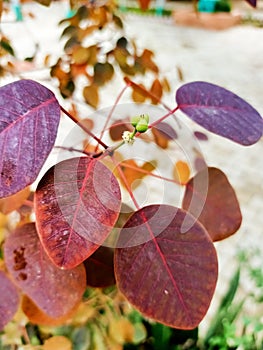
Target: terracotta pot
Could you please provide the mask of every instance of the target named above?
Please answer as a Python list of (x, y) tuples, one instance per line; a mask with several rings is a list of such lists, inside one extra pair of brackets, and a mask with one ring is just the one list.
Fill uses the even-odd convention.
[(152, 0), (139, 0), (140, 8), (144, 11), (148, 9), (149, 7), (150, 1)]
[(207, 29), (221, 30), (229, 28), (240, 23), (241, 21), (241, 15), (234, 15), (230, 13), (200, 13), (202, 12), (197, 13), (193, 11), (173, 11), (173, 18), (176, 24), (181, 25), (199, 27)]

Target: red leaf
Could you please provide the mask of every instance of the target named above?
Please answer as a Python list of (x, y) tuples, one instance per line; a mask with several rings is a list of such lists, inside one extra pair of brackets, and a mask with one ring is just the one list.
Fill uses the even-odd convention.
[(133, 127), (132, 128), (131, 123), (127, 122), (126, 124), (123, 119), (121, 120), (117, 120), (110, 126), (109, 133), (113, 141), (118, 141), (122, 140), (122, 138), (123, 132), (127, 130), (132, 131)]
[(206, 168), (198, 173), (187, 184), (183, 202), (183, 208), (188, 211), (197, 218), (205, 226), (213, 241), (216, 241), (224, 239), (235, 233), (241, 225), (242, 217), (238, 201), (235, 192), (224, 173), (220, 170), (216, 168)]
[(36, 231), (34, 222), (19, 227), (7, 237), (4, 247), (5, 259), (7, 267), (17, 284), (23, 291), (26, 295), (30, 297), (44, 313), (54, 318), (60, 317), (67, 314), (73, 307), (81, 301), (86, 285), (86, 276), (84, 266), (82, 265), (67, 271), (60, 269), (53, 264), (43, 250)]
[[(182, 210), (168, 205), (151, 205), (141, 209), (131, 216), (121, 232), (118, 246), (124, 247), (115, 250), (115, 273), (118, 287), (130, 302), (149, 318), (176, 328), (187, 329), (195, 328), (200, 322), (206, 313), (213, 295), (217, 278), (217, 258), (215, 249), (211, 240), (204, 228), (193, 216)], [(185, 233), (184, 225), (190, 227)]]
[(0, 303), (0, 332), (8, 322), (12, 319), (18, 308), (19, 304), (19, 296), (17, 291), (14, 285), (13, 284), (5, 274), (3, 271), (0, 271), (0, 296), (1, 294)]
[(5, 197), (13, 194), (21, 190), (32, 183), (36, 178), (39, 173), (55, 142), (60, 116), (60, 106), (54, 95), (50, 90), (38, 83), (30, 80), (20, 80), (0, 88), (0, 109), (1, 113), (0, 130), (0, 147), (1, 151), (0, 160), (0, 197)]
[(87, 258), (102, 244), (114, 225), (118, 217), (121, 203), (121, 198), (119, 185), (116, 179), (110, 170), (99, 161), (85, 157), (74, 158), (63, 161), (50, 169), (44, 176), (38, 185), (35, 197), (35, 208), (37, 223), (37, 227), (40, 238), (47, 253), (55, 264), (64, 268), (71, 268), (79, 264)]

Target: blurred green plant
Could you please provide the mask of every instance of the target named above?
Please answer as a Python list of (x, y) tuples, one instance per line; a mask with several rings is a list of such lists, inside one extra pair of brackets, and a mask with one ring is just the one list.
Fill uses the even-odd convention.
[[(215, 316), (211, 323), (204, 340), (204, 345), (205, 349), (214, 350), (229, 350), (233, 349), (252, 350), (258, 350), (262, 349), (263, 343), (263, 326), (260, 311), (255, 315), (246, 315), (243, 308), (249, 303), (256, 305), (258, 310), (263, 306), (263, 276), (262, 261), (259, 259), (256, 266), (251, 265), (252, 257), (258, 256), (260, 259), (260, 251), (253, 251), (253, 253), (242, 251), (239, 255), (239, 265), (230, 282), (229, 287), (219, 306)], [(251, 284), (250, 292), (244, 295), (240, 282), (240, 275)]]

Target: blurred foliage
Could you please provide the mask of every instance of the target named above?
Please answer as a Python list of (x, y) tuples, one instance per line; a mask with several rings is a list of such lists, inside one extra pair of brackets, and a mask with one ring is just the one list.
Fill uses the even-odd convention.
[[(149, 89), (153, 96), (151, 102), (156, 105), (165, 91), (169, 90), (169, 85), (166, 79), (160, 79), (159, 68), (154, 61), (154, 53), (148, 49), (138, 49), (136, 43), (125, 36), (123, 22), (117, 11), (117, 7), (112, 1), (108, 1), (101, 5), (99, 2), (89, 3), (79, 7), (75, 4), (76, 9), (74, 15), (61, 21), (60, 25), (66, 25), (62, 34), (62, 38), (66, 40), (64, 47), (65, 54), (59, 58), (55, 65), (51, 69), (51, 76), (59, 80), (59, 89), (63, 97), (66, 98), (73, 96), (79, 78), (81, 78), (86, 82), (82, 92), (85, 102), (94, 108), (98, 107), (100, 100), (100, 89), (112, 80), (119, 73), (124, 77), (144, 76), (149, 72), (152, 78), (152, 85)], [(135, 102), (143, 102), (147, 98), (142, 92), (134, 91), (132, 97)]]
[[(241, 346), (243, 350), (263, 349), (263, 326), (258, 316), (242, 316), (242, 309), (248, 298), (260, 306), (263, 302), (263, 266), (250, 267), (248, 255), (242, 255), (242, 262), (253, 284), (253, 293), (238, 300), (236, 298), (240, 285), (240, 269), (239, 267), (231, 280), (227, 291), (211, 324), (204, 340), (198, 338), (198, 328), (191, 331), (177, 330), (145, 319), (129, 305), (115, 287), (105, 288), (88, 288), (77, 310), (59, 325), (54, 325), (53, 320), (41, 318), (37, 321), (30, 318), (30, 312), (25, 316), (23, 302), (15, 317), (0, 334), (0, 349), (7, 350), (17, 349), (22, 350), (63, 350), (100, 350), (109, 349), (118, 350), (147, 349), (151, 350), (164, 349), (168, 350), (193, 349), (237, 349)], [(51, 76), (58, 80), (60, 92), (64, 98), (72, 97), (79, 78), (84, 78), (86, 82), (83, 92), (83, 97), (87, 104), (95, 108), (99, 105), (101, 88), (113, 79), (117, 72), (125, 76), (144, 76), (149, 72), (153, 78), (150, 90), (152, 103), (157, 104), (165, 91), (169, 90), (169, 84), (166, 79), (161, 79), (159, 69), (153, 59), (154, 55), (149, 49), (139, 50), (135, 42), (124, 36), (122, 19), (118, 16), (116, 7), (111, 1), (99, 6), (91, 2), (77, 8), (73, 16), (62, 21), (60, 25), (66, 25), (61, 36), (66, 40), (64, 48), (65, 54), (51, 67)], [(2, 247), (4, 232), (10, 229), (9, 214), (14, 205), (21, 204), (29, 195), (28, 189), (18, 198), (9, 198), (9, 202), (1, 203), (0, 224), (0, 268), (4, 270)], [(14, 56), (15, 53), (8, 38), (0, 36), (0, 58)], [(189, 176), (187, 163), (176, 164), (175, 171), (180, 182), (186, 182)], [(133, 87), (132, 99), (136, 102), (144, 102), (149, 96), (144, 94), (144, 90)], [(12, 68), (7, 58), (0, 66), (0, 76)], [(130, 168), (126, 168), (132, 179), (139, 166), (129, 159)], [(21, 207), (19, 213), (25, 223), (31, 213)], [(50, 0), (40, 1), (39, 2), (49, 6)], [(141, 166), (151, 172), (146, 162)], [(241, 325), (241, 333), (237, 326), (237, 319)], [(29, 308), (33, 309), (34, 305), (29, 303)], [(154, 134), (160, 139), (160, 135)], [(108, 33), (112, 34), (109, 38)]]

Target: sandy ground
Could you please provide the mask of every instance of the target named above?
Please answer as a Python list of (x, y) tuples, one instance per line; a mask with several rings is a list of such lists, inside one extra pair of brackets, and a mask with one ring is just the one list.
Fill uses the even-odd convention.
[[(183, 73), (184, 83), (199, 80), (215, 83), (233, 91), (248, 101), (263, 115), (263, 29), (250, 26), (237, 26), (227, 30), (218, 32), (177, 26), (171, 19), (152, 17), (146, 18), (127, 14), (125, 18), (125, 31), (128, 36), (135, 39), (140, 47), (148, 47), (154, 51), (156, 60), (165, 76), (169, 77), (173, 92), (165, 97), (165, 102), (173, 108), (175, 91), (182, 83), (179, 79), (177, 70), (178, 66)], [(219, 256), (220, 275), (215, 297), (213, 301), (207, 317), (201, 325), (204, 330), (221, 297), (228, 286), (227, 282), (235, 269), (237, 250), (255, 247), (263, 249), (262, 237), (263, 233), (263, 203), (262, 199), (263, 191), (263, 161), (262, 152), (263, 140), (253, 146), (245, 148), (216, 136), (210, 136), (210, 142), (199, 144), (209, 165), (219, 167), (226, 173), (235, 189), (240, 202), (243, 215), (243, 223), (238, 233), (224, 242), (216, 244)], [(20, 59), (31, 55), (34, 51), (34, 42), (38, 42), (40, 46), (37, 61), (41, 62), (46, 53), (53, 53), (55, 57), (61, 54), (62, 45), (57, 43), (62, 30), (56, 26), (67, 10), (67, 4), (63, 2), (53, 4), (49, 9), (36, 4), (27, 4), (24, 8), (25, 13), (32, 11), (35, 15), (34, 20), (26, 15), (24, 21), (20, 23), (12, 23), (10, 14), (3, 18), (2, 30), (4, 34), (10, 37)], [(116, 91), (120, 90), (122, 83), (117, 81), (114, 86), (106, 89), (102, 107), (110, 106), (116, 97)], [(56, 90), (48, 79), (48, 72), (44, 70), (37, 70), (33, 72), (22, 73), (21, 76), (39, 80)], [(17, 78), (9, 76), (1, 79), (1, 85)], [(248, 290), (248, 281), (242, 281), (243, 290)], [(252, 11), (248, 6), (242, 4), (242, 11)], [(130, 101), (127, 97), (125, 102)]]

